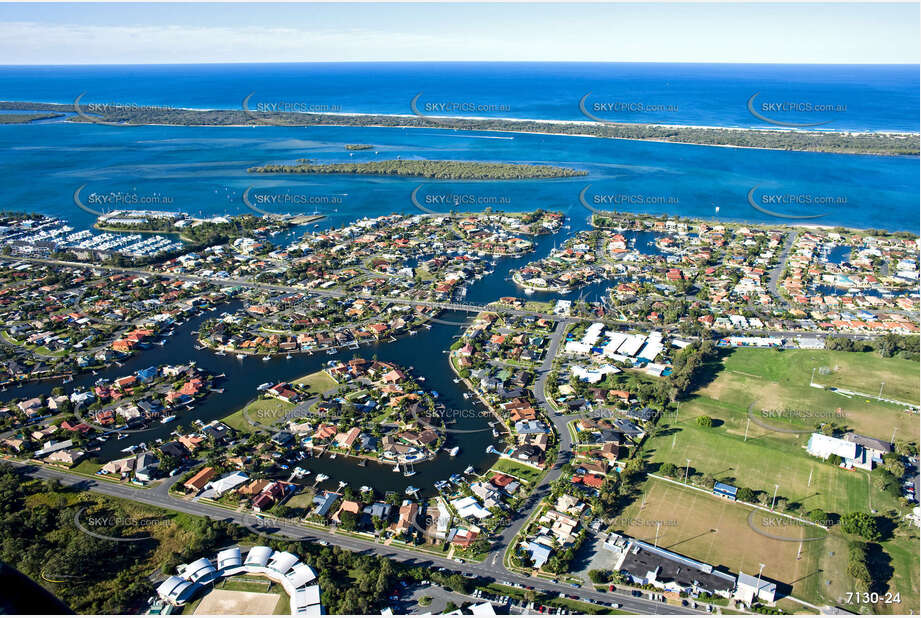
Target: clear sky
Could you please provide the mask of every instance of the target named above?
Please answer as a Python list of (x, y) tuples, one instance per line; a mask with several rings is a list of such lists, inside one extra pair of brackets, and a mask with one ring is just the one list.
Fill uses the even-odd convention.
[(0, 64), (92, 64), (355, 61), (530, 61), (855, 63), (919, 63), (919, 4), (848, 3), (828, 4), (419, 4), (0, 4)]

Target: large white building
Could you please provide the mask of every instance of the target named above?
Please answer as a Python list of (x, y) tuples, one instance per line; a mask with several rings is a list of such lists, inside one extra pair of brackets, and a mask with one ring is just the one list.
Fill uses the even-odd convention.
[(254, 546), (248, 553), (244, 562), (239, 546), (222, 550), (216, 557), (217, 567), (207, 558), (201, 558), (179, 569), (180, 575), (170, 577), (158, 586), (157, 594), (165, 602), (177, 607), (185, 605), (203, 586), (223, 578), (241, 573), (261, 575), (281, 585), (290, 599), (291, 615), (319, 615), (323, 613), (320, 601), (320, 586), (308, 584), (317, 578), (313, 569), (292, 553), (275, 551), (265, 546)]
[(867, 457), (864, 448), (857, 443), (817, 433), (812, 433), (806, 447), (808, 453), (822, 459), (827, 459), (832, 455), (836, 455), (841, 458), (846, 466), (870, 470), (873, 462)]

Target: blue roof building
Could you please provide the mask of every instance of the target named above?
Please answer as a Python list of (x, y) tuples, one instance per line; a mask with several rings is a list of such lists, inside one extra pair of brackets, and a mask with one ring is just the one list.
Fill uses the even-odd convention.
[(736, 500), (736, 496), (738, 491), (737, 487), (726, 484), (719, 482), (715, 482), (713, 489), (713, 494), (729, 498), (732, 500)]

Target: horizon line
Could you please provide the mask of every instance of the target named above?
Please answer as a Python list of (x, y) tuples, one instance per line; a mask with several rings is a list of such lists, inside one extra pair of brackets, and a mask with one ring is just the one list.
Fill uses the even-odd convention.
[(88, 63), (1, 63), (0, 67), (67, 67), (90, 66), (182, 66), (209, 65), (255, 65), (338, 64), (382, 64), (386, 63), (401, 64), (508, 64), (522, 63), (545, 64), (664, 64), (703, 65), (774, 65), (797, 66), (803, 65), (820, 66), (921, 66), (921, 61), (895, 62), (795, 61), (676, 61), (654, 60), (617, 60), (613, 61), (603, 60), (382, 60), (311, 60), (289, 61), (208, 61), (170, 62)]

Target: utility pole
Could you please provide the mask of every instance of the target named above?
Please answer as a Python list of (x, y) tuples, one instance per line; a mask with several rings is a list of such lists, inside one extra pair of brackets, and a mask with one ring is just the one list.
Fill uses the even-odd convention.
[(657, 547), (657, 541), (659, 533), (659, 531), (661, 523), (657, 521), (656, 526), (656, 532), (655, 536), (654, 547)]
[(771, 511), (775, 510), (774, 509), (777, 493), (779, 486), (779, 484), (775, 484), (775, 490), (774, 495), (772, 500)]
[(757, 600), (760, 596), (760, 582), (765, 564), (760, 562), (759, 574), (758, 575), (756, 588), (755, 592), (755, 596), (753, 600)]
[(817, 368), (813, 367), (812, 374), (810, 381), (810, 386), (814, 384), (814, 377), (816, 369)]
[(748, 416), (745, 432), (744, 439), (743, 437), (743, 442), (747, 442), (747, 436), (750, 424), (751, 419)]
[(892, 436), (891, 434), (890, 444), (894, 445), (894, 439), (896, 431), (896, 427), (893, 427)]
[(881, 385), (879, 393), (878, 398), (881, 398), (885, 382), (882, 382)]
[(687, 484), (689, 469), (690, 459), (686, 459), (687, 464), (685, 474), (685, 478), (684, 483)]
[(811, 487), (811, 481), (813, 474), (813, 469), (810, 469), (810, 472), (807, 484), (807, 487)]

